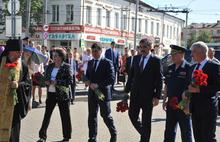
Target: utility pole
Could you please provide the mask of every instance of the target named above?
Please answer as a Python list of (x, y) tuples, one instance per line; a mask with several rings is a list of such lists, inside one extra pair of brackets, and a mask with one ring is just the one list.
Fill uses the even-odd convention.
[[(47, 25), (47, 0), (44, 0), (43, 6), (44, 4), (43, 11), (43, 23), (42, 27), (45, 25)], [(44, 32), (42, 29), (43, 33), (42, 31), (43, 41), (43, 45), (47, 46), (47, 39), (44, 38)]]
[(26, 17), (26, 36), (29, 36), (30, 20), (31, 6), (31, 0), (26, 0), (26, 15), (25, 13)]
[(139, 0), (136, 0), (136, 4), (135, 17), (135, 25), (134, 38), (134, 49), (136, 49), (136, 42), (137, 36), (136, 38), (137, 34), (137, 22), (139, 7)]
[(11, 3), (11, 19), (12, 17), (11, 22), (12, 20), (11, 25), (11, 32), (12, 30), (11, 38), (14, 39), (16, 38), (16, 9), (15, 0), (12, 0)]

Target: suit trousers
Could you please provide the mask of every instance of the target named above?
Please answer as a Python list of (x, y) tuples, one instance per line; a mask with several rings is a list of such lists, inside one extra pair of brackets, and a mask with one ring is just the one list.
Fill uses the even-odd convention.
[(46, 107), (44, 115), (44, 117), (41, 128), (39, 132), (39, 137), (45, 139), (47, 138), (47, 129), (49, 125), (52, 113), (57, 103), (58, 103), (59, 110), (60, 112), (62, 125), (63, 137), (66, 139), (70, 139), (71, 137), (72, 128), (71, 125), (70, 112), (69, 105), (70, 107), (69, 100), (65, 100), (61, 101), (62, 100), (57, 100), (56, 95), (56, 93), (53, 93), (49, 92), (46, 101)]
[[(97, 98), (93, 96), (89, 96), (88, 101), (89, 114), (88, 118), (89, 136), (89, 142), (96, 142), (97, 130), (97, 116), (99, 106), (100, 108), (100, 112), (102, 119), (103, 117), (104, 122), (108, 128), (111, 135), (112, 136), (116, 136), (117, 134), (117, 133), (112, 116), (110, 115), (111, 111), (110, 105), (110, 101), (101, 101), (97, 99)], [(91, 94), (94, 95), (96, 94)]]
[(11, 134), (10, 138), (10, 142), (19, 142), (20, 140), (20, 130), (21, 120), (17, 121), (17, 122), (12, 124)]
[[(141, 142), (148, 142), (150, 141), (151, 127), (152, 109), (152, 101), (147, 102), (143, 102), (136, 98), (131, 97), (130, 100), (129, 115), (129, 119), (130, 117), (131, 122), (136, 130), (138, 131), (141, 136)], [(141, 108), (142, 110), (142, 118), (140, 121), (139, 115)]]
[(164, 137), (164, 142), (175, 142), (176, 132), (177, 128), (177, 124), (178, 122), (180, 127), (181, 133), (182, 142), (192, 142), (191, 124), (190, 120), (190, 116), (185, 114), (182, 110), (174, 110), (168, 106), (167, 108), (166, 115), (166, 125)]
[(73, 82), (70, 86), (71, 89), (69, 93), (70, 93), (69, 96), (71, 102), (73, 102), (75, 99), (75, 89), (76, 85), (75, 80), (75, 76), (73, 76)]
[(217, 108), (215, 109), (211, 109), (205, 108), (207, 109), (195, 110), (195, 108), (192, 112), (192, 123), (194, 136), (195, 142), (215, 142), (217, 141), (215, 137), (217, 136), (215, 134), (216, 130), (216, 126), (217, 112)]

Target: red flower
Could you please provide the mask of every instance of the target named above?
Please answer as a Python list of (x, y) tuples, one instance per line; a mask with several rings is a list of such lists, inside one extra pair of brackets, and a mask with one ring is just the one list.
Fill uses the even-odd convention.
[(172, 97), (169, 101), (169, 103), (168, 103), (170, 107), (174, 110), (175, 110), (179, 109), (178, 102), (178, 98), (176, 97)]
[(192, 84), (196, 85), (197, 86), (207, 86), (207, 83), (208, 75), (206, 74), (201, 70), (195, 70), (193, 74), (193, 80)]
[(129, 109), (128, 105), (127, 100), (123, 100), (117, 103), (116, 111), (119, 112), (124, 112)]
[(14, 62), (12, 63), (7, 63), (6, 62), (5, 67), (12, 68), (17, 66), (18, 62)]

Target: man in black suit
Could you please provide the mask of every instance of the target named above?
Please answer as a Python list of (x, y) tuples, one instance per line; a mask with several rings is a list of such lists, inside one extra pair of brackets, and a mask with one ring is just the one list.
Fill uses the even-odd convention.
[[(149, 38), (145, 38), (140, 41), (139, 46), (140, 44), (141, 55), (138, 55), (134, 57), (133, 62), (126, 86), (125, 90), (127, 93), (131, 91), (130, 98), (130, 100), (129, 117), (132, 123), (135, 128), (139, 133), (141, 135), (141, 139), (140, 142), (150, 142), (151, 124), (152, 111), (153, 107), (158, 105), (160, 97), (161, 97), (162, 83), (162, 70), (160, 62), (160, 59), (150, 53), (150, 51), (152, 47), (152, 40)], [(139, 115), (141, 109), (142, 111), (142, 119), (140, 122)]]
[[(196, 42), (191, 46), (192, 52), (192, 56), (194, 60), (198, 64), (193, 65), (191, 69), (191, 74), (195, 69), (203, 70), (204, 73), (208, 75), (207, 84), (207, 86), (194, 87), (190, 84), (188, 87), (189, 92), (193, 93), (190, 106), (191, 107), (192, 119), (193, 130), (195, 141), (196, 142), (216, 142), (215, 134), (216, 130), (216, 124), (218, 105), (218, 100), (216, 94), (220, 89), (220, 65), (210, 60), (208, 60), (207, 55), (208, 49), (207, 45), (203, 42)], [(183, 98), (185, 98), (185, 96), (183, 93)]]
[(135, 49), (131, 49), (130, 52), (131, 52), (131, 56), (129, 56), (126, 60), (125, 68), (125, 72), (129, 75), (130, 70), (133, 62), (133, 59), (136, 54), (136, 50)]
[[(116, 44), (113, 40), (111, 43), (111, 47), (105, 51), (105, 57), (110, 60), (112, 61), (114, 69), (115, 77), (119, 69), (119, 54), (117, 50), (116, 49)], [(114, 87), (115, 79), (112, 85), (112, 89), (114, 90)]]
[(66, 59), (66, 63), (69, 63), (70, 64), (70, 68), (72, 73), (73, 82), (71, 83), (70, 88), (71, 88), (70, 91), (69, 95), (71, 104), (74, 104), (75, 96), (76, 78), (75, 80), (76, 76), (76, 63), (74, 58), (73, 57), (73, 53), (71, 49), (67, 49), (67, 54), (68, 58)]
[[(112, 94), (111, 88), (111, 84), (113, 84), (115, 77), (114, 68), (111, 61), (105, 58), (101, 58), (102, 49), (100, 44), (94, 43), (91, 48), (92, 50), (92, 55), (94, 59), (89, 61), (88, 63), (88, 67), (86, 73), (86, 78), (89, 80), (85, 82), (86, 86), (89, 86), (88, 104), (89, 110), (88, 122), (89, 130), (89, 138), (88, 142), (96, 142), (97, 130), (97, 119), (98, 107), (100, 107), (100, 113), (104, 121), (104, 122), (108, 128), (111, 135), (111, 137), (110, 142), (116, 142), (117, 136), (116, 128), (115, 128), (113, 119), (111, 115), (109, 114), (111, 113), (110, 102)], [(96, 88), (97, 89), (105, 96), (104, 100), (100, 100), (95, 93)]]

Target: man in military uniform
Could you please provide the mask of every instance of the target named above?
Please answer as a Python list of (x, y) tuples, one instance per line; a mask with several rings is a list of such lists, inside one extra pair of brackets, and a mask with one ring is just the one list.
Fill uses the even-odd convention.
[(178, 122), (180, 127), (182, 140), (184, 142), (192, 142), (191, 125), (190, 120), (190, 116), (185, 114), (182, 110), (178, 108), (178, 103), (181, 101), (182, 97), (182, 93), (187, 89), (189, 82), (188, 80), (189, 74), (190, 65), (184, 59), (184, 54), (186, 50), (184, 47), (182, 47), (175, 45), (170, 45), (171, 49), (171, 53), (173, 64), (171, 64), (168, 68), (167, 72), (165, 74), (165, 93), (163, 103), (163, 108), (166, 112), (166, 124), (164, 138), (164, 142), (175, 142), (176, 128)]

